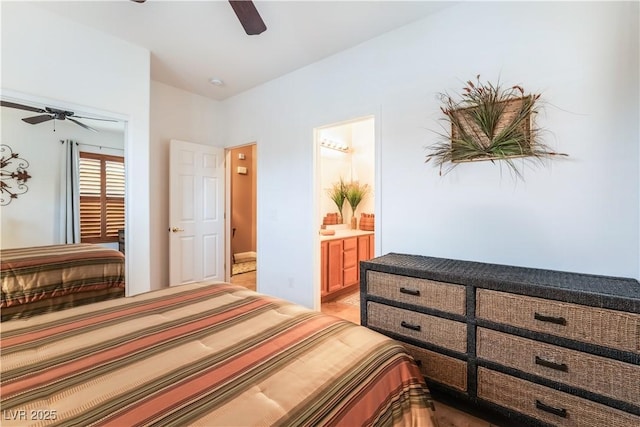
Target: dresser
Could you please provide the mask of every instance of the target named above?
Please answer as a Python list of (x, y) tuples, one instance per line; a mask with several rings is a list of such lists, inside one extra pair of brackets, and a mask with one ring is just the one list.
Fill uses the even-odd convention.
[(501, 414), (517, 425), (579, 427), (640, 427), (640, 284), (637, 280), (392, 253), (360, 263), (361, 321), (363, 325), (401, 341), (413, 356), (435, 395), (444, 394)]

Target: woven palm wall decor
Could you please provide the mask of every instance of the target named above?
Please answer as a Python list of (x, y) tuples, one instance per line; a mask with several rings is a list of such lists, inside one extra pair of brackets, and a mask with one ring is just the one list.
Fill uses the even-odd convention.
[(476, 161), (503, 161), (518, 177), (522, 178), (520, 164), (513, 161), (518, 158), (537, 161), (556, 156), (566, 156), (566, 154), (554, 152), (540, 140), (541, 129), (535, 127), (533, 119), (537, 111), (540, 94), (526, 94), (523, 88), (517, 85), (504, 89), (500, 83), (482, 82), (478, 74), (475, 83), (469, 80), (464, 87), (461, 94), (455, 97), (445, 93), (439, 94), (443, 104), (440, 108), (444, 115), (445, 131), (438, 134), (442, 139), (431, 146), (425, 162), (433, 161), (440, 169), (440, 175), (446, 174), (460, 163)]

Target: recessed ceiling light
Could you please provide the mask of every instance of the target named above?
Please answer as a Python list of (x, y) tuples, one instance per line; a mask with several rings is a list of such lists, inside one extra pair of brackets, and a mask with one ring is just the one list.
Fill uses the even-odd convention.
[(216, 86), (222, 86), (224, 85), (224, 81), (218, 78), (210, 78), (209, 81), (212, 84)]

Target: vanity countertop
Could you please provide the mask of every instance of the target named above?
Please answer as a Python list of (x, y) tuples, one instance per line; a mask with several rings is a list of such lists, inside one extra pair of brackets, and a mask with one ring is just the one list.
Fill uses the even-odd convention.
[(374, 231), (368, 231), (356, 229), (336, 229), (334, 235), (325, 235), (327, 236), (320, 235), (320, 242), (331, 240), (340, 239), (359, 236), (366, 235), (374, 234)]

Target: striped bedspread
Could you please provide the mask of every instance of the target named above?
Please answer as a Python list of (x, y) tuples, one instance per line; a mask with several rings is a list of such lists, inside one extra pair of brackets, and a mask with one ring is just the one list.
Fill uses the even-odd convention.
[(392, 340), (366, 328), (231, 284), (203, 282), (75, 308), (56, 313), (4, 322), (1, 335), (1, 382), (2, 426), (25, 425), (200, 426), (309, 426), (332, 425), (348, 426), (379, 425), (432, 426), (429, 394), (419, 370), (401, 346)]
[(115, 250), (92, 244), (74, 244), (70, 245), (56, 245), (0, 250), (1, 307), (3, 321), (13, 318), (24, 317), (74, 306), (123, 296), (125, 288), (125, 276), (124, 255)]

